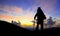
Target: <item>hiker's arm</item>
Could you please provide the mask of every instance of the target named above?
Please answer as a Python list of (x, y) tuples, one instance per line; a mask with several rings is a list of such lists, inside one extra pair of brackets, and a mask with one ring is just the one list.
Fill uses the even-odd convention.
[(44, 13), (43, 14), (45, 20), (46, 18), (46, 17)]
[(37, 13), (34, 17), (35, 20), (37, 15)]

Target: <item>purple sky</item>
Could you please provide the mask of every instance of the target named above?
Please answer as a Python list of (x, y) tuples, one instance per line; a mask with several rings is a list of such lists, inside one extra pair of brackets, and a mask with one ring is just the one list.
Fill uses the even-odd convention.
[[(7, 17), (7, 19), (16, 18), (14, 17), (19, 18), (30, 20), (33, 20), (35, 13), (36, 15), (37, 7), (41, 7), (46, 16), (49, 17), (51, 16), (55, 18), (57, 17), (58, 19), (60, 16), (60, 0), (0, 0), (0, 17), (1, 15), (0, 19), (1, 19), (5, 20), (3, 19)], [(9, 16), (6, 16), (7, 15)], [(3, 16), (4, 16), (4, 17), (3, 18)]]

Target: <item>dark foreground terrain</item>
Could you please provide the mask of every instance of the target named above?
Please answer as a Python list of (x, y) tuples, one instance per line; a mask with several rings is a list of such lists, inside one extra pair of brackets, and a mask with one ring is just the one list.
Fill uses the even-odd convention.
[(39, 31), (40, 30), (35, 31), (31, 31), (27, 29), (14, 25), (10, 23), (4, 21), (0, 21), (0, 32), (56, 32), (60, 32), (60, 28), (59, 27), (53, 28), (45, 29), (42, 31), (41, 30)]
[(15, 25), (4, 21), (0, 21), (0, 32), (26, 32), (30, 30), (25, 29)]

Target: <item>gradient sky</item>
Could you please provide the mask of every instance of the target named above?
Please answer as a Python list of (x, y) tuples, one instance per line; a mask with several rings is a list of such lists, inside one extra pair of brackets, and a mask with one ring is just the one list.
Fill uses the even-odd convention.
[(21, 22), (26, 24), (27, 22), (30, 23), (32, 23), (29, 21), (32, 21), (34, 17), (35, 13), (36, 15), (37, 7), (41, 7), (43, 11), (47, 17), (47, 18), (51, 16), (55, 18), (59, 18), (60, 16), (60, 0), (0, 0), (0, 20), (4, 20), (9, 21), (13, 20), (18, 21), (18, 20), (21, 21)]

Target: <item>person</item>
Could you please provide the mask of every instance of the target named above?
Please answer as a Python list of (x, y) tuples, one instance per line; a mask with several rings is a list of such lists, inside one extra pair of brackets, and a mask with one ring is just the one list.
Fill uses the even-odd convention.
[(36, 29), (37, 31), (39, 29), (39, 25), (41, 25), (41, 30), (43, 30), (43, 20), (47, 18), (46, 17), (40, 7), (38, 7), (37, 12), (34, 17), (34, 20), (37, 20), (37, 24)]

